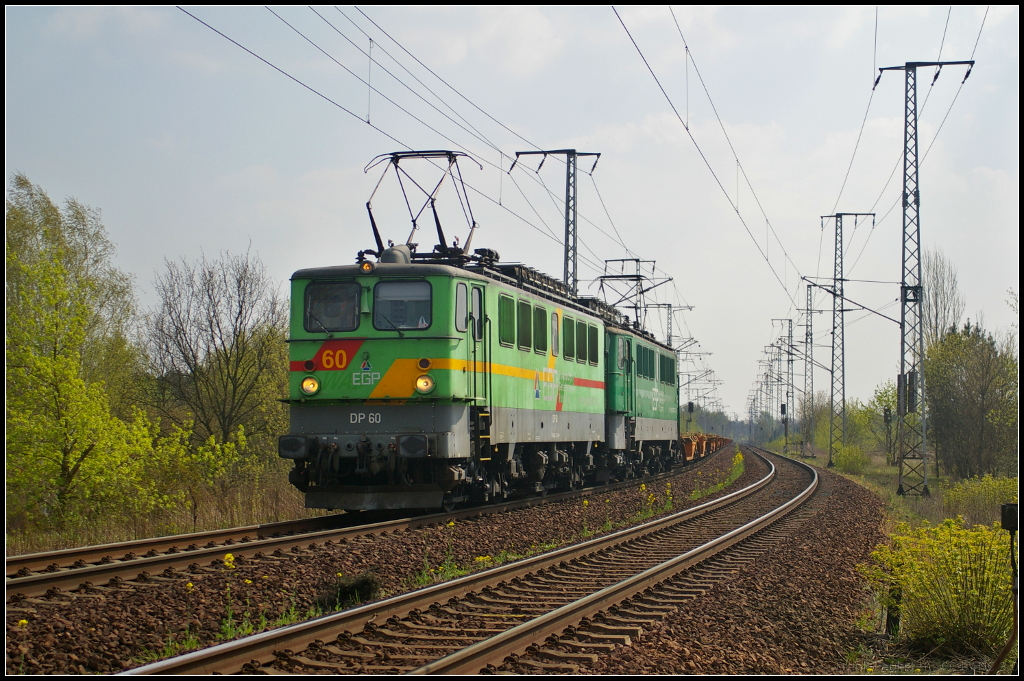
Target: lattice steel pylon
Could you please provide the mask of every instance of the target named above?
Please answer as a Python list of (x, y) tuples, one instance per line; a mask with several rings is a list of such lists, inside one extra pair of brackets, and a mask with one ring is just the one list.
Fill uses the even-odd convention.
[(844, 320), (845, 304), (843, 258), (843, 217), (875, 216), (873, 213), (838, 213), (821, 217), (835, 219), (835, 246), (833, 288), (833, 316), (831, 382), (831, 405), (828, 467), (832, 467), (839, 447), (845, 445), (846, 420), (845, 399), (845, 333)]
[(793, 323), (793, 319), (787, 319), (788, 325), (787, 344), (786, 348), (787, 356), (787, 392), (786, 396), (787, 412), (785, 415), (785, 425), (786, 431), (785, 438), (784, 453), (788, 456), (789, 448), (789, 424), (792, 420), (794, 391), (794, 366)]
[(804, 438), (804, 448), (806, 456), (814, 456), (813, 442), (814, 432), (813, 354), (812, 313), (812, 285), (808, 283), (806, 295), (805, 359), (803, 424), (805, 433)]
[(905, 74), (905, 110), (903, 216), (901, 284), (901, 329), (900, 372), (897, 383), (898, 399), (898, 419), (899, 495), (929, 496), (927, 465), (925, 391), (923, 376), (924, 342), (922, 323), (923, 287), (921, 267), (920, 202), (916, 81), (917, 69), (921, 67), (938, 67), (932, 82), (937, 79), (943, 65), (969, 65), (964, 82), (970, 74), (975, 61), (949, 61), (945, 62), (908, 62), (903, 66), (881, 68), (875, 87), (886, 70), (903, 70)]
[(833, 467), (838, 446), (845, 443), (845, 362), (843, 301), (844, 297), (843, 276), (843, 258), (842, 215), (838, 213), (835, 217), (835, 252), (833, 286), (833, 315), (831, 383), (830, 442), (828, 467)]
[(574, 296), (578, 293), (577, 210), (577, 158), (581, 156), (596, 156), (591, 172), (593, 172), (600, 157), (600, 153), (592, 152), (578, 152), (574, 149), (563, 149), (557, 150), (516, 152), (516, 160), (510, 168), (509, 173), (514, 168), (520, 156), (542, 154), (543, 158), (537, 169), (538, 173), (548, 155), (566, 155), (565, 229), (564, 252), (564, 282)]

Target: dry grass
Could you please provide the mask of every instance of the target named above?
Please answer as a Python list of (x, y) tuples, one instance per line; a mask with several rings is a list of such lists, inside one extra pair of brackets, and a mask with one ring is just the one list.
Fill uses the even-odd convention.
[(305, 509), (302, 495), (283, 478), (263, 480), (256, 488), (243, 488), (229, 490), (218, 496), (207, 494), (198, 500), (198, 512), (194, 525), (190, 506), (185, 505), (130, 524), (93, 522), (59, 531), (35, 532), (9, 531), (6, 536), (6, 551), (10, 555), (50, 551), (82, 546), (119, 542), (145, 538), (252, 525), (324, 515), (325, 511), (314, 509)]

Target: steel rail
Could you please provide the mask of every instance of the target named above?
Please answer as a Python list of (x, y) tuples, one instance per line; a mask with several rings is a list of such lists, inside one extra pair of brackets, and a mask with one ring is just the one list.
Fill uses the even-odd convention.
[(259, 538), (291, 532), (306, 532), (328, 529), (333, 525), (338, 525), (346, 515), (332, 515), (321, 517), (231, 528), (226, 529), (156, 537), (129, 541), (86, 546), (45, 552), (8, 556), (5, 560), (6, 575), (11, 576), (23, 569), (39, 571), (56, 564), (63, 568), (80, 560), (90, 563), (99, 561), (108, 556), (124, 555), (130, 553), (144, 553), (154, 550), (161, 552), (194, 544), (205, 544), (213, 541), (222, 544), (227, 541), (253, 541), (253, 537)]
[(703, 545), (627, 579), (531, 620), (414, 670), (410, 674), (478, 674), (489, 665), (498, 666), (510, 655), (522, 652), (533, 643), (561, 633), (567, 627), (596, 614), (724, 551), (771, 524), (780, 517), (805, 501), (814, 493), (818, 484), (818, 474), (813, 468), (801, 462), (793, 461), (811, 472), (813, 481), (798, 496), (766, 514)]
[[(97, 585), (115, 578), (130, 581), (141, 576), (151, 578), (169, 568), (185, 568), (195, 563), (208, 564), (229, 552), (236, 557), (252, 557), (261, 552), (288, 551), (293, 548), (373, 534), (383, 535), (442, 522), (477, 517), (556, 502), (636, 486), (638, 479), (539, 497), (532, 497), (486, 506), (369, 524), (317, 530), (313, 519), (149, 539), (12, 557), (8, 559), (5, 581), (6, 599), (18, 594), (27, 597), (40, 596), (55, 588), (65, 591), (78, 588), (87, 582)], [(71, 559), (92, 563), (80, 567), (66, 566), (49, 572), (38, 572), (18, 577), (9, 576), (23, 567), (33, 565), (42, 568)], [(302, 533), (244, 541), (254, 528), (269, 529), (280, 535), (296, 522), (307, 531), (293, 530)], [(677, 475), (709, 460), (714, 452), (685, 468), (666, 472), (640, 481), (651, 482)], [(194, 549), (183, 548), (203, 540), (216, 543), (216, 537), (235, 542)], [(164, 552), (154, 556), (126, 557), (132, 554), (147, 553), (154, 550)], [(119, 553), (126, 558), (115, 558)], [(16, 563), (20, 568), (11, 570)]]
[(247, 662), (269, 663), (275, 659), (274, 650), (302, 648), (319, 639), (326, 640), (345, 630), (362, 630), (366, 624), (406, 615), (414, 610), (427, 608), (430, 604), (464, 596), (492, 583), (511, 580), (572, 559), (633, 540), (679, 522), (701, 516), (731, 504), (760, 490), (776, 478), (775, 466), (768, 461), (769, 472), (755, 483), (717, 499), (663, 518), (558, 550), (480, 572), (398, 596), (298, 624), (265, 632), (123, 672), (128, 675), (159, 674), (201, 674), (237, 672)]

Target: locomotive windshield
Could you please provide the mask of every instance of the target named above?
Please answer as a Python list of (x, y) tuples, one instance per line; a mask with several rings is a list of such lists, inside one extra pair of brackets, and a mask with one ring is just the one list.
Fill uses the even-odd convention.
[(431, 287), (427, 281), (392, 281), (377, 283), (374, 295), (374, 325), (376, 329), (382, 330), (427, 329), (431, 324)]
[(313, 282), (306, 287), (304, 325), (305, 330), (312, 333), (342, 331), (354, 331), (359, 324), (361, 285), (355, 282)]

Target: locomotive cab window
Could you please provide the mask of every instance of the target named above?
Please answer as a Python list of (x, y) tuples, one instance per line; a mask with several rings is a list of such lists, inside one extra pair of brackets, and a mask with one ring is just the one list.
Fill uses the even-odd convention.
[(305, 303), (304, 326), (305, 331), (315, 333), (356, 330), (359, 326), (361, 285), (355, 282), (312, 282), (305, 288)]
[(456, 287), (455, 306), (455, 323), (456, 331), (461, 332), (465, 332), (468, 327), (468, 292), (466, 283), (457, 283)]
[(379, 330), (427, 329), (431, 324), (431, 285), (425, 281), (389, 281), (376, 284), (374, 296), (374, 327)]
[(472, 294), (472, 316), (474, 331), (474, 339), (478, 341), (483, 340), (483, 290), (478, 287), (473, 287)]

